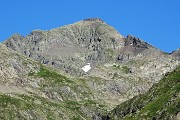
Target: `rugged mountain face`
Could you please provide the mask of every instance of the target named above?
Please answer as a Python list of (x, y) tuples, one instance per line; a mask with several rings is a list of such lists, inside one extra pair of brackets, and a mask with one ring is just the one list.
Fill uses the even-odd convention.
[(142, 119), (149, 120), (160, 120), (158, 119), (169, 120), (173, 119), (175, 120), (179, 120), (180, 118), (179, 113), (180, 115), (180, 67), (176, 68), (173, 72), (166, 74), (164, 78), (158, 83), (153, 85), (153, 86), (147, 93), (139, 95), (119, 105), (108, 115), (102, 118), (105, 118), (103, 119), (120, 120), (131, 120), (129, 119), (136, 120)]
[[(38, 119), (43, 118), (49, 119), (43, 109), (47, 109), (49, 115), (54, 119), (58, 118), (60, 114), (62, 119), (71, 119), (75, 118), (86, 119), (96, 119), (101, 118), (100, 113), (111, 110), (117, 105), (139, 94), (146, 93), (153, 84), (158, 82), (166, 73), (174, 70), (179, 64), (179, 60), (174, 55), (165, 53), (140, 39), (131, 35), (124, 37), (118, 33), (115, 29), (96, 17), (95, 19), (86, 19), (82, 21), (47, 31), (39, 30), (32, 31), (29, 35), (23, 36), (16, 34), (11, 37), (3, 43), (5, 46), (1, 45), (2, 49), (11, 55), (1, 56), (3, 69), (2, 74), (2, 79), (12, 81), (12, 82), (6, 84), (11, 94), (8, 97), (6, 92), (2, 91), (2, 99), (9, 99), (22, 100), (21, 102), (27, 106), (33, 104), (32, 101), (38, 100), (46, 105), (44, 107), (41, 103), (38, 107), (32, 106), (31, 116)], [(23, 117), (28, 115), (27, 111), (25, 111), (19, 116)], [(12, 88), (19, 91), (18, 95), (14, 94)], [(55, 111), (59, 109), (59, 111), (52, 113), (51, 110)], [(27, 95), (23, 99), (21, 95)], [(6, 65), (4, 61), (8, 61), (8, 64)], [(2, 51), (1, 54), (5, 54), (7, 53)], [(10, 102), (5, 104), (15, 104)], [(12, 84), (13, 88), (8, 86)], [(20, 103), (14, 107), (17, 108)], [(82, 67), (87, 70), (83, 71)], [(26, 105), (25, 102), (31, 103)], [(11, 62), (15, 60), (15, 64)], [(18, 83), (18, 87), (14, 86)], [(27, 97), (31, 97), (28, 99), (24, 99)], [(6, 76), (8, 72), (9, 77)]]
[[(163, 75), (167, 72), (171, 71), (179, 64), (177, 60), (170, 55), (164, 53), (158, 49), (141, 40), (140, 39), (130, 35), (126, 38), (121, 35), (112, 27), (107, 24), (103, 21), (95, 18), (96, 19), (87, 19), (79, 22), (54, 29), (47, 31), (38, 30), (34, 31), (30, 34), (24, 37), (19, 35), (14, 35), (4, 42), (6, 46), (27, 56), (35, 60), (48, 65), (71, 75), (95, 80), (95, 78), (100, 79), (103, 84), (94, 85), (93, 81), (91, 84), (92, 88), (98, 89), (101, 91), (105, 91), (105, 96), (110, 93), (110, 97), (115, 98), (115, 102), (119, 96), (131, 97), (140, 93), (147, 91), (152, 85), (154, 83), (161, 79)], [(88, 63), (92, 64), (91, 65), (91, 70), (85, 73), (81, 68)]]

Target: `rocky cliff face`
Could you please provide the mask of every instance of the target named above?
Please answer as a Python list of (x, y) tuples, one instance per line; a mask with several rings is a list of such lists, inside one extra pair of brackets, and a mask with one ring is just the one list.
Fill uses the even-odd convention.
[[(50, 30), (47, 31), (39, 30), (32, 31), (28, 36), (22, 36), (17, 34), (12, 36), (7, 40), (3, 44), (7, 47), (26, 56), (22, 58), (29, 59), (32, 63), (33, 60), (40, 62), (34, 65), (28, 64), (30, 67), (23, 67), (14, 75), (21, 74), (17, 79), (21, 81), (20, 79), (33, 81), (34, 82), (27, 83), (28, 87), (30, 83), (33, 85), (32, 88), (27, 88), (31, 93), (36, 93), (37, 89), (32, 89), (34, 86), (41, 86), (40, 94), (48, 98), (48, 100), (55, 102), (64, 100), (63, 105), (71, 104), (69, 107), (74, 107), (72, 109), (78, 108), (78, 116), (88, 118), (101, 118), (101, 116), (96, 115), (101, 111), (105, 112), (103, 107), (102, 111), (100, 107), (91, 107), (87, 102), (94, 103), (95, 106), (100, 106), (103, 104), (96, 102), (101, 100), (106, 109), (110, 110), (117, 105), (139, 94), (146, 92), (153, 84), (158, 82), (166, 73), (174, 70), (179, 64), (179, 60), (174, 55), (165, 53), (140, 39), (131, 35), (124, 37), (120, 34), (112, 27), (107, 24), (102, 20), (95, 18), (93, 19), (86, 19), (79, 22)], [(69, 116), (62, 116), (68, 119), (72, 119), (71, 112), (76, 118), (77, 116), (71, 110)], [(89, 66), (87, 72), (83, 71), (82, 67)], [(58, 84), (59, 77), (63, 79), (63, 83)], [(1, 72), (4, 76), (6, 78), (5, 72)], [(14, 61), (15, 57), (8, 61)], [(53, 68), (57, 72), (51, 72)], [(89, 107), (83, 107), (87, 103)], [(65, 77), (62, 76), (58, 73), (64, 74)], [(45, 67), (39, 63), (41, 63), (48, 67)], [(8, 78), (14, 81), (14, 76), (13, 78)], [(46, 80), (42, 82), (36, 82), (42, 80)], [(97, 113), (92, 111), (97, 109)], [(18, 83), (20, 84), (24, 84), (27, 82)], [(9, 72), (11, 75), (13, 72)], [(5, 60), (4, 57), (1, 58)], [(8, 49), (3, 47), (4, 49)]]

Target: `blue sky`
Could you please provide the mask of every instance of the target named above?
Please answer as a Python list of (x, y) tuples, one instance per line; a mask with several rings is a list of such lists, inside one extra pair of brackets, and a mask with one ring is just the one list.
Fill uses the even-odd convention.
[(27, 35), (33, 30), (38, 29), (47, 30), (64, 25), (73, 23), (86, 18), (93, 18), (97, 17), (103, 19), (105, 22), (114, 27), (123, 35), (125, 36), (129, 34), (136, 36), (142, 39), (166, 52), (170, 52), (180, 47), (180, 0), (88, 0), (90, 1), (84, 0), (0, 0), (0, 40), (1, 42), (9, 37), (13, 34), (18, 33), (22, 35)]

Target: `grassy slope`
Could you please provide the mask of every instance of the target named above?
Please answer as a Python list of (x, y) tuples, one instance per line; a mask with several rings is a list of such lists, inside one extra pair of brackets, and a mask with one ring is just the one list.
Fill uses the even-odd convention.
[[(67, 94), (59, 92), (57, 96), (61, 96), (64, 98), (61, 100), (57, 100), (59, 99), (51, 97), (53, 98), (42, 97), (42, 95), (33, 93), (29, 93), (29, 95), (17, 94), (0, 94), (0, 119), (8, 119), (12, 120), (17, 119), (27, 119), (58, 120), (56, 119), (61, 120), (68, 119), (72, 120), (91, 119), (92, 112), (101, 111), (103, 112), (105, 109), (103, 103), (91, 99), (91, 91), (86, 88), (82, 79), (75, 79), (77, 80), (70, 79), (64, 76), (59, 74), (55, 71), (43, 66), (42, 65), (39, 71), (39, 72), (34, 73), (36, 72), (31, 71), (28, 75), (31, 79), (31, 77), (35, 79), (38, 78), (45, 78), (41, 81), (39, 91), (43, 91), (47, 90), (50, 97), (52, 92), (53, 93), (59, 91), (61, 87), (68, 86), (71, 90), (72, 91), (77, 92), (79, 96), (77, 96), (79, 100), (77, 100), (72, 96), (70, 95), (73, 93), (67, 93)], [(83, 88), (79, 90), (75, 87), (79, 86)], [(83, 90), (85, 91), (80, 91)]]
[(113, 119), (118, 119), (135, 120), (146, 119), (144, 120), (151, 119), (165, 119), (171, 119), (176, 116), (177, 113), (180, 112), (180, 67), (177, 68), (177, 69), (170, 73), (166, 74), (166, 76), (158, 83), (154, 85), (153, 86), (147, 93), (140, 95), (137, 96), (121, 104), (114, 109), (110, 114), (110, 118)]

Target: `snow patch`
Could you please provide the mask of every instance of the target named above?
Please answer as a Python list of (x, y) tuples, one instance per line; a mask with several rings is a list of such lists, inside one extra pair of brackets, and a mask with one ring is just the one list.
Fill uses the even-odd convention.
[(88, 72), (91, 68), (90, 63), (86, 63), (88, 64), (83, 67), (82, 68), (83, 71)]

